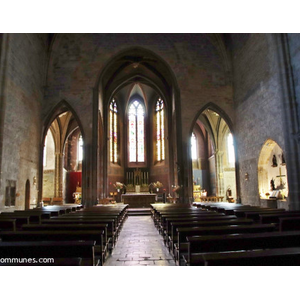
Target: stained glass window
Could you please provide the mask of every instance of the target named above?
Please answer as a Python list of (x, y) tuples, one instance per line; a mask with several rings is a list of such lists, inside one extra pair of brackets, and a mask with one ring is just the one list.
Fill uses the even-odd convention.
[(131, 104), (129, 108), (129, 114), (128, 118), (129, 124), (129, 162), (145, 162), (145, 145), (144, 139), (145, 141), (144, 126), (144, 107), (139, 101), (135, 100)]
[(118, 113), (117, 103), (116, 103), (115, 99), (113, 99), (110, 104), (110, 115), (109, 113), (110, 122), (110, 162), (117, 163), (118, 161)]
[(164, 104), (163, 100), (159, 98), (156, 103), (156, 108), (155, 106), (156, 114), (156, 157), (157, 161), (163, 161), (165, 158), (165, 137), (164, 118)]
[(191, 142), (191, 152), (192, 160), (196, 160), (197, 158), (197, 142), (196, 137), (194, 133), (192, 133)]

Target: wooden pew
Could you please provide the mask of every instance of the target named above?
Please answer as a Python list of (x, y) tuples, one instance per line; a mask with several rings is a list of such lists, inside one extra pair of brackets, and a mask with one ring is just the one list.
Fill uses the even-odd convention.
[[(107, 233), (108, 225), (107, 223), (85, 224), (76, 224), (72, 223), (74, 224), (31, 224), (23, 225), (22, 229), (25, 231), (68, 231), (66, 230), (75, 231), (82, 231), (84, 230), (95, 231), (97, 230), (101, 232), (104, 230), (104, 242), (103, 249), (98, 249), (103, 252), (101, 254), (103, 263), (108, 253), (108, 248), (110, 240)], [(98, 246), (95, 246), (97, 251)]]
[(11, 218), (17, 217), (28, 216), (29, 218), (29, 223), (34, 223), (41, 224), (42, 219), (50, 219), (51, 215), (50, 212), (46, 212), (28, 211), (25, 210), (26, 211), (3, 212), (1, 215), (11, 216)]
[(68, 225), (75, 224), (73, 225), (80, 224), (95, 224), (95, 225), (99, 224), (99, 225), (104, 223), (108, 225), (107, 230), (107, 237), (108, 247), (111, 246), (111, 249), (107, 249), (111, 251), (114, 247), (116, 243), (117, 238), (116, 235), (115, 224), (115, 220), (113, 219), (104, 218), (100, 219), (88, 219), (90, 218), (82, 219), (70, 219), (56, 218), (54, 219), (46, 220), (42, 221), (42, 224), (48, 225), (47, 224), (51, 225), (55, 224), (63, 226)]
[(284, 212), (286, 213), (262, 214), (259, 217), (259, 222), (262, 224), (274, 223), (278, 223), (279, 225), (280, 218), (287, 218), (292, 217), (290, 218), (296, 217), (300, 217), (300, 214), (296, 212), (292, 213), (288, 212)]
[(17, 230), (23, 228), (21, 227), (25, 224), (29, 224), (30, 223), (29, 218), (30, 220), (29, 216), (17, 215), (10, 215), (2, 214), (1, 212), (0, 217), (0, 221), (4, 221), (13, 219), (14, 221), (15, 219), (16, 228)]
[[(100, 231), (91, 230), (73, 231), (68, 230), (64, 231), (6, 231), (0, 232), (0, 239), (5, 242), (9, 242), (32, 241), (75, 241), (82, 240), (91, 241), (95, 241), (97, 246), (99, 246), (100, 252), (103, 253), (104, 245), (104, 230)], [(104, 263), (101, 256), (100, 261), (101, 265)]]
[(186, 238), (188, 246), (188, 250), (186, 254), (184, 254), (184, 259), (188, 265), (197, 265), (202, 263), (197, 260), (200, 254), (210, 252), (215, 252), (234, 251), (243, 250), (264, 249), (284, 247), (300, 247), (300, 231), (292, 231), (280, 232), (276, 231), (274, 232), (269, 232), (247, 233), (218, 235), (202, 236), (187, 236)]
[(207, 216), (208, 215), (200, 216), (180, 216), (174, 217), (174, 216), (166, 218), (165, 217), (165, 222), (161, 230), (164, 237), (164, 238), (171, 234), (171, 223), (174, 222), (188, 222), (190, 223), (195, 222), (199, 222), (204, 221), (202, 222), (213, 221), (222, 221), (235, 220), (238, 218), (237, 217), (233, 215), (227, 216), (223, 215), (219, 215), (215, 214), (217, 215), (213, 215)]
[[(279, 216), (298, 216), (296, 215), (300, 216), (300, 211), (289, 212), (287, 211), (256, 211), (254, 212), (248, 212), (244, 215), (248, 218), (250, 218), (258, 222), (260, 222), (261, 219), (260, 216), (266, 216), (265, 220), (269, 220), (269, 221), (263, 223), (279, 223), (279, 218), (276, 217)], [(270, 220), (269, 217), (273, 217), (275, 218), (270, 218)]]
[(294, 217), (295, 216), (290, 216), (288, 217), (279, 217), (279, 231), (284, 232), (282, 231), (300, 230), (300, 216)]
[[(46, 266), (47, 265), (57, 266), (76, 265), (86, 265), (95, 266), (96, 264), (94, 251), (95, 241), (23, 241), (21, 242), (0, 242), (0, 255), (2, 263), (0, 265), (11, 265), (20, 266), (25, 265), (29, 266), (40, 265)], [(49, 259), (47, 264), (44, 259), (45, 259)], [(40, 257), (44, 260), (39, 262)]]
[(201, 265), (198, 257), (199, 265), (210, 266), (300, 266), (300, 247), (294, 247), (292, 248), (281, 248), (261, 250), (252, 250), (243, 252), (239, 251), (235, 252), (230, 252), (208, 253), (200, 254), (203, 262)]
[(169, 246), (168, 244), (169, 249), (172, 253), (174, 255), (175, 261), (176, 262), (179, 258), (174, 252), (174, 246), (177, 242), (177, 228), (181, 228), (204, 227), (224, 226), (233, 225), (249, 225), (253, 224), (253, 220), (247, 219), (237, 218), (235, 219), (223, 220), (221, 219), (217, 220), (213, 220), (211, 219), (207, 221), (202, 221), (204, 220), (199, 221), (183, 222), (171, 222), (170, 226), (171, 228), (168, 238)]
[(16, 219), (2, 219), (2, 221), (0, 217), (0, 231), (9, 230), (16, 231)]
[(190, 236), (218, 235), (237, 233), (250, 233), (267, 232), (271, 232), (276, 229), (275, 225), (271, 224), (254, 224), (250, 225), (228, 225), (224, 226), (202, 227), (179, 227), (176, 229), (177, 233), (177, 243), (174, 243), (173, 248), (174, 246), (174, 255), (177, 256), (178, 262), (183, 251), (186, 252), (188, 251), (187, 237)]
[(161, 214), (159, 219), (156, 225), (160, 233), (163, 233), (167, 226), (166, 221), (167, 218), (181, 218), (192, 217), (197, 218), (212, 217), (217, 217), (224, 216), (224, 214), (220, 214), (212, 212), (198, 211), (200, 212), (187, 212), (165, 213)]
[(266, 208), (263, 208), (259, 209), (249, 209), (251, 210), (245, 209), (236, 209), (234, 210), (234, 214), (238, 217), (246, 217), (246, 213), (251, 212), (261, 212), (259, 213), (267, 212), (278, 213), (283, 212), (286, 210), (284, 209), (278, 209)]

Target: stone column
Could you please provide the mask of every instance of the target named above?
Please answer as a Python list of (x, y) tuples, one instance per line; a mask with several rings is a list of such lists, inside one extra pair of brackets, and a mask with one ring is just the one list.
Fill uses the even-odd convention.
[(222, 151), (217, 150), (215, 154), (216, 160), (216, 175), (217, 173), (216, 180), (217, 180), (216, 185), (216, 196), (220, 196), (224, 195), (224, 181), (223, 162), (223, 158), (224, 152)]
[(55, 188), (54, 193), (55, 197), (63, 197), (63, 154), (61, 153), (55, 153)]

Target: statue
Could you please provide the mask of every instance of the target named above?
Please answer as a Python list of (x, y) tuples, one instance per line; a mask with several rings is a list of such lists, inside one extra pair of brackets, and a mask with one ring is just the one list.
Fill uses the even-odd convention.
[(272, 167), (277, 167), (278, 165), (277, 164), (277, 160), (275, 155), (273, 155), (272, 162)]
[(270, 181), (270, 187), (272, 191), (275, 190), (275, 183), (273, 177)]

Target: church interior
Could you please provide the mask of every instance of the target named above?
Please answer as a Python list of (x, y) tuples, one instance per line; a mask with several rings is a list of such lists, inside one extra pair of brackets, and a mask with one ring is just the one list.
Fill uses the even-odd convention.
[[(17, 244), (24, 249), (22, 255), (46, 255), (51, 250), (57, 265), (96, 265), (100, 266), (153, 265), (167, 266), (234, 265), (300, 265), (300, 216), (299, 159), (300, 35), (281, 33), (16, 33), (2, 33), (0, 40), (0, 257), (10, 257), (12, 252), (18, 257)], [(128, 248), (128, 239), (136, 242), (145, 253), (134, 256), (134, 248)], [(149, 236), (150, 244), (144, 241), (145, 231)]]

